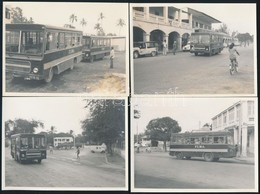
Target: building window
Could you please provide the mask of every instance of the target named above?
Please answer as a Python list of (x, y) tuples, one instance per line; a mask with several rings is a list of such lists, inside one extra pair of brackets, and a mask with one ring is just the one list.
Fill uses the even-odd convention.
[(218, 122), (217, 126), (220, 127), (221, 127), (222, 121), (222, 117), (220, 116), (222, 115), (218, 116)]
[(197, 21), (196, 23), (196, 27), (199, 27), (199, 23)]
[(213, 121), (213, 127), (212, 125), (213, 130), (215, 128), (217, 128), (217, 119), (216, 117)]
[(6, 19), (10, 19), (11, 17), (10, 11), (7, 7), (6, 9), (5, 16)]
[(203, 28), (203, 24), (202, 23), (198, 24), (201, 26), (198, 27)]
[(223, 113), (223, 125), (226, 125), (227, 123), (227, 113), (225, 113), (227, 112)]
[(235, 122), (234, 121), (234, 108), (233, 108), (229, 110), (229, 123)]
[(247, 105), (248, 103), (248, 117), (253, 117), (254, 115), (254, 102), (252, 101), (248, 101)]

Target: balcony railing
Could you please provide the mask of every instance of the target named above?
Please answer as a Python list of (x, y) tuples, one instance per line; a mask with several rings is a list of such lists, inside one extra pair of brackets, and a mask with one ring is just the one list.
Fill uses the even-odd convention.
[(180, 28), (188, 29), (192, 29), (191, 25), (188, 23), (181, 22), (168, 18), (166, 21), (165, 17), (152, 14), (149, 14), (149, 17), (147, 17), (145, 12), (144, 12), (133, 10), (133, 19), (136, 20), (142, 21), (153, 22), (157, 24), (161, 24), (165, 25), (172, 26)]

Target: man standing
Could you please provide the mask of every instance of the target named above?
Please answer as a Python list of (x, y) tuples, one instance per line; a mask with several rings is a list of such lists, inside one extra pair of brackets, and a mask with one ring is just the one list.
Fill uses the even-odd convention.
[(113, 61), (115, 56), (114, 49), (115, 48), (111, 47), (110, 56), (110, 66), (111, 70), (113, 67)]
[(80, 155), (79, 157), (80, 153), (80, 147), (78, 146), (76, 151), (77, 157), (77, 159), (80, 159)]
[(173, 55), (177, 54), (176, 53), (177, 48), (177, 44), (176, 41), (174, 41), (173, 46)]
[(165, 55), (166, 57), (167, 53), (167, 45), (166, 40), (164, 40), (163, 45), (163, 55)]

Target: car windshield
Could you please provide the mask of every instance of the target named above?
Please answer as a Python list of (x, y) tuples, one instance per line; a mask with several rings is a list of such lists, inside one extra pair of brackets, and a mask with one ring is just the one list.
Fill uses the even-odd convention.
[(42, 54), (43, 50), (43, 32), (41, 31), (18, 31), (12, 30), (14, 31), (6, 31), (6, 53), (13, 53), (26, 54), (37, 55)]

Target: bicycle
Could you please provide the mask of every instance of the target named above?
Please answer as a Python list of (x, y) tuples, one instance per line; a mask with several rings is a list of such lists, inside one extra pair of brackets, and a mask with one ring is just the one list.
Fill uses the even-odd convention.
[(233, 75), (235, 72), (238, 73), (238, 62), (235, 60), (231, 60), (231, 64), (229, 66), (230, 71), (230, 75)]

